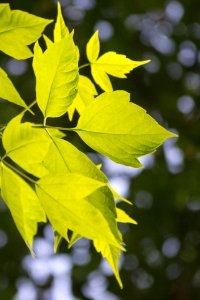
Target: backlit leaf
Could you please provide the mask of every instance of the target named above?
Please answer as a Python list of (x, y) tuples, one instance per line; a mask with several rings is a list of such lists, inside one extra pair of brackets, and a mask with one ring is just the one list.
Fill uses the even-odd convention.
[[(51, 137), (52, 142), (49, 148), (48, 152), (43, 160), (42, 166), (52, 174), (63, 172), (70, 172), (79, 173), (86, 176), (103, 182), (108, 184), (108, 180), (104, 173), (83, 153), (80, 151), (70, 143), (64, 140), (55, 137)], [(109, 188), (113, 196), (118, 199), (126, 202), (132, 204), (131, 202), (117, 194), (115, 190), (108, 185)], [(114, 210), (114, 203), (112, 199), (113, 208)]]
[(9, 55), (17, 59), (25, 59), (30, 57), (33, 55), (31, 51), (27, 46), (33, 43), (38, 40), (45, 27), (53, 21), (49, 20), (32, 15), (26, 12), (21, 11), (17, 10), (10, 10), (9, 4), (0, 4), (0, 50)]
[(88, 43), (87, 42), (86, 51), (87, 57), (89, 61), (90, 62), (92, 63), (96, 61), (99, 55), (100, 48), (100, 44), (98, 35), (98, 31), (96, 31), (90, 39)]
[(18, 116), (12, 119), (9, 123), (4, 131), (2, 141), (4, 147), (6, 151), (6, 155), (8, 156), (26, 171), (38, 177), (45, 176), (48, 172), (45, 167), (42, 163), (48, 151), (51, 141), (46, 133), (43, 129), (39, 128), (34, 128), (32, 123), (27, 122), (25, 123), (21, 123), (22, 115), (18, 115)]
[(114, 91), (116, 92), (105, 93), (96, 98), (96, 100), (88, 105), (83, 114), (80, 116), (77, 127), (74, 129), (84, 141), (87, 145), (118, 163), (135, 167), (141, 167), (142, 165), (137, 158), (144, 155), (151, 153), (168, 138), (176, 136), (176, 135), (168, 131), (158, 124), (151, 116), (147, 114), (145, 110), (137, 105), (129, 102), (130, 98), (129, 93), (122, 91)]
[[(109, 242), (119, 248), (121, 240), (115, 227), (114, 219), (107, 218), (103, 215), (99, 208), (103, 203), (99, 204), (97, 199), (91, 196), (95, 191), (100, 193), (101, 188), (106, 184), (84, 176), (79, 174), (71, 173), (61, 173), (54, 175), (48, 175), (41, 179), (39, 181), (36, 187), (37, 194), (53, 227), (62, 237), (66, 239), (67, 230), (69, 229), (73, 231), (78, 232), (83, 236), (92, 239), (96, 238)], [(113, 225), (110, 229), (110, 227), (113, 222)]]
[(65, 36), (69, 34), (68, 28), (66, 27), (65, 22), (62, 15), (60, 2), (58, 1), (57, 7), (58, 11), (57, 13), (57, 17), (54, 30), (54, 42), (57, 42), (64, 38)]
[(91, 80), (88, 77), (80, 75), (79, 78), (78, 88), (78, 92), (76, 97), (71, 105), (68, 109), (68, 113), (70, 121), (72, 120), (75, 110), (77, 110), (80, 116), (83, 113), (86, 106), (95, 99), (94, 96), (98, 95), (95, 87)]
[(18, 92), (15, 88), (12, 82), (8, 77), (7, 73), (1, 68), (0, 69), (0, 98), (16, 104), (21, 106), (25, 108), (27, 108), (27, 106), (23, 99), (21, 97)]
[(7, 205), (11, 213), (15, 223), (22, 237), (32, 252), (32, 246), (33, 238), (37, 231), (37, 222), (46, 222), (46, 219), (44, 211), (39, 201), (37, 196), (30, 186), (18, 175), (6, 166), (3, 164), (1, 164), (1, 173), (2, 181), (1, 194), (3, 199)]
[(107, 74), (120, 78), (126, 78), (126, 74), (127, 74), (136, 67), (140, 66), (149, 62), (149, 60), (143, 61), (134, 61), (128, 58), (124, 55), (111, 51), (104, 54), (98, 58), (100, 49), (100, 44), (98, 36), (98, 31), (96, 31), (89, 41), (86, 50), (88, 59), (91, 64), (91, 72), (94, 79), (97, 84), (105, 91), (112, 91), (112, 85), (110, 80)]
[(106, 259), (113, 270), (113, 271), (118, 282), (120, 287), (122, 288), (123, 287), (121, 279), (119, 273), (118, 268), (120, 252), (121, 252), (120, 249), (110, 244), (103, 242), (105, 241), (97, 240), (97, 238), (94, 242), (94, 245), (98, 253), (99, 251), (105, 259)]
[(37, 42), (35, 46), (34, 53), (33, 66), (36, 78), (36, 99), (39, 106), (45, 118), (52, 117), (58, 117), (64, 114), (67, 110), (76, 96), (77, 92), (78, 76), (78, 64), (77, 51), (73, 41), (72, 34), (70, 34), (58, 42), (49, 47), (43, 54)]
[(48, 152), (43, 162), (43, 166), (52, 174), (66, 172), (75, 173), (79, 173), (88, 177), (98, 180), (102, 182), (107, 183), (107, 179), (103, 172), (97, 168), (95, 164), (83, 153), (70, 143), (69, 142), (55, 137), (51, 137), (51, 143), (49, 147)]
[(118, 208), (116, 209), (117, 213), (117, 222), (124, 223), (131, 223), (136, 225), (137, 223), (136, 221), (126, 214), (126, 212), (121, 209)]
[[(83, 175), (94, 179), (106, 184), (108, 181), (106, 177), (87, 156), (77, 149), (70, 143), (66, 141), (53, 137), (52, 138), (52, 143), (49, 148), (49, 151), (46, 156), (44, 160), (44, 166), (49, 170), (50, 174), (59, 174), (59, 172), (68, 173), (78, 173)], [(116, 235), (118, 235), (118, 232), (115, 219), (116, 217), (116, 211), (114, 199), (109, 187), (105, 186), (104, 188), (99, 189), (86, 198), (99, 212), (109, 225), (110, 230)]]

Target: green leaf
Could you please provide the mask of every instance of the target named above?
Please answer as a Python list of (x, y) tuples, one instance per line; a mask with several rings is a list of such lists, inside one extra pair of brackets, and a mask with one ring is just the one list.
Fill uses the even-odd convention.
[[(4, 131), (3, 137), (2, 139), (4, 147), (6, 151), (6, 156), (9, 156), (12, 160), (29, 173), (39, 178), (50, 173), (73, 172), (79, 173), (97, 180), (108, 183), (108, 180), (102, 171), (97, 168), (97, 167), (89, 158), (70, 143), (64, 140), (61, 140), (64, 134), (54, 129), (45, 130), (42, 128), (34, 128), (35, 124), (27, 122), (21, 124), (22, 115), (19, 115), (11, 120)], [(114, 196), (121, 199), (119, 195), (117, 197), (115, 191), (109, 187)]]
[(147, 114), (145, 110), (137, 105), (129, 102), (130, 100), (130, 94), (124, 91), (114, 91), (116, 92), (105, 93), (101, 95), (85, 109), (84, 113), (80, 116), (77, 127), (74, 129), (84, 141), (87, 145), (118, 163), (135, 167), (141, 167), (141, 165), (137, 158), (144, 155), (154, 152), (158, 146), (162, 144), (167, 138), (175, 137), (176, 135), (168, 131), (159, 125), (151, 116)]
[(45, 27), (53, 21), (49, 20), (38, 17), (22, 11), (16, 10), (10, 10), (9, 4), (0, 4), (0, 50), (9, 55), (17, 59), (27, 59), (33, 55), (31, 51), (27, 46), (38, 40)]
[(79, 173), (86, 176), (102, 182), (107, 183), (107, 179), (103, 172), (97, 168), (95, 164), (83, 153), (77, 149), (77, 148), (67, 141), (51, 136), (51, 143), (48, 150), (46, 156), (43, 161), (43, 166), (52, 174), (60, 173), (64, 172), (75, 173)]
[(114, 218), (109, 218), (110, 217), (109, 213), (107, 214), (108, 218), (103, 215), (99, 208), (99, 207), (103, 205), (103, 200), (100, 204), (97, 197), (92, 197), (93, 192), (101, 194), (101, 187), (105, 186), (105, 183), (89, 178), (79, 174), (71, 173), (61, 173), (54, 175), (48, 175), (38, 181), (36, 189), (38, 196), (53, 227), (60, 235), (66, 239), (67, 230), (69, 229), (73, 231), (78, 232), (83, 236), (92, 239), (96, 238), (109, 242), (117, 247), (120, 247), (119, 243), (121, 242), (114, 220)]
[(91, 64), (91, 73), (94, 80), (102, 89), (103, 90), (108, 92), (113, 91), (112, 83), (111, 82), (109, 77), (106, 73), (101, 66)]
[(27, 108), (27, 106), (23, 99), (21, 97), (15, 88), (12, 82), (8, 77), (7, 73), (1, 68), (0, 69), (0, 98), (16, 104), (25, 108)]
[(29, 173), (39, 177), (46, 175), (48, 171), (42, 163), (48, 151), (51, 141), (48, 136), (44, 129), (38, 128), (33, 128), (34, 124), (28, 122), (24, 123), (21, 123), (22, 115), (18, 115), (18, 116), (12, 119), (7, 126), (4, 131), (2, 139), (3, 145), (6, 151), (6, 155), (10, 157), (12, 160)]
[(68, 109), (68, 115), (71, 122), (75, 111), (76, 110), (77, 110), (80, 116), (84, 111), (85, 107), (90, 104), (90, 102), (94, 101), (95, 98), (93, 97), (97, 95), (97, 92), (95, 87), (91, 80), (88, 77), (80, 75), (79, 78), (78, 88), (78, 92), (76, 97), (71, 105)]
[(57, 6), (58, 11), (57, 13), (57, 17), (54, 30), (54, 42), (57, 42), (64, 38), (67, 35), (69, 35), (69, 33), (68, 29), (65, 24), (65, 22), (62, 15), (61, 6), (59, 0)]
[(86, 51), (87, 57), (89, 61), (90, 62), (92, 63), (96, 61), (99, 55), (100, 48), (100, 44), (98, 36), (98, 31), (96, 31), (90, 39), (88, 43), (87, 42)]
[(105, 241), (97, 240), (98, 239), (94, 240), (94, 245), (97, 251), (101, 253), (103, 257), (107, 260), (112, 269), (119, 284), (120, 288), (123, 288), (123, 286), (119, 273), (118, 268), (120, 252), (121, 252), (120, 249), (110, 244), (103, 242)]
[(141, 61), (134, 61), (128, 58), (124, 55), (115, 53), (111, 51), (104, 54), (98, 58), (100, 49), (100, 44), (98, 36), (98, 31), (96, 31), (87, 44), (86, 51), (88, 59), (91, 64), (91, 72), (93, 77), (95, 81), (103, 90), (108, 92), (113, 90), (111, 82), (107, 74), (120, 78), (126, 78), (126, 74), (135, 68), (147, 63), (151, 60)]
[[(122, 282), (119, 273), (118, 268), (120, 252), (121, 252), (119, 248), (112, 245), (104, 242), (105, 241), (95, 239), (93, 242), (97, 252), (100, 252), (105, 259), (106, 259), (113, 270), (113, 271), (118, 282), (120, 287), (123, 288)], [(117, 209), (117, 222), (128, 223), (137, 224), (137, 222), (131, 218), (122, 210), (118, 208)], [(77, 242), (82, 237), (80, 234), (73, 232), (73, 233), (70, 240), (68, 248), (71, 248), (73, 244)]]
[(2, 163), (1, 164), (1, 183), (2, 185), (1, 190), (1, 194), (3, 199), (7, 205), (11, 213), (15, 223), (22, 237), (32, 252), (32, 246), (33, 238), (37, 231), (37, 222), (46, 222), (46, 219), (44, 211), (39, 201), (37, 196), (30, 186), (18, 175)]
[(52, 117), (58, 117), (64, 114), (67, 110), (76, 96), (77, 92), (78, 76), (78, 63), (77, 50), (74, 44), (72, 34), (70, 34), (58, 42), (54, 44), (50, 47), (43, 53), (38, 43), (37, 42), (34, 48), (34, 53), (33, 66), (36, 78), (36, 97), (38, 105), (43, 114), (45, 118)]
[[(104, 173), (100, 171), (97, 167), (87, 156), (77, 149), (70, 143), (55, 137), (51, 137), (52, 143), (49, 148), (49, 150), (43, 163), (45, 167), (49, 170), (50, 174), (58, 174), (62, 172), (66, 174), (68, 173), (78, 173), (83, 175), (94, 179), (99, 181), (103, 184), (107, 184), (108, 181)], [(100, 189), (91, 194), (87, 199), (89, 200), (102, 215), (108, 223), (110, 228), (114, 234), (114, 235), (118, 235), (115, 218), (116, 218), (116, 211), (115, 204), (112, 193), (110, 191), (110, 187), (106, 186), (106, 187)]]
[[(79, 173), (86, 176), (103, 182), (108, 184), (108, 180), (104, 173), (83, 153), (80, 151), (69, 142), (55, 137), (51, 137), (52, 142), (47, 153), (45, 158), (42, 160), (42, 164), (45, 168), (47, 170), (51, 173), (70, 172)], [(131, 202), (117, 194), (115, 190), (108, 185), (109, 188), (112, 193), (113, 197), (126, 202), (132, 204)]]
[(121, 209), (118, 208), (116, 209), (117, 213), (117, 222), (123, 223), (127, 223), (136, 224), (134, 225), (138, 224), (137, 221), (136, 221), (126, 214), (126, 212)]

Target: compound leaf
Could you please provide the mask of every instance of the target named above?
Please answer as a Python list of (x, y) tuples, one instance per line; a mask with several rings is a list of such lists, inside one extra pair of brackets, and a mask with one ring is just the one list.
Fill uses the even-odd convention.
[(147, 114), (145, 110), (137, 105), (129, 102), (130, 100), (130, 94), (124, 91), (114, 91), (116, 92), (104, 93), (97, 97), (95, 101), (89, 104), (82, 115), (80, 116), (77, 127), (74, 129), (84, 141), (87, 145), (118, 163), (135, 167), (141, 167), (142, 165), (137, 158), (144, 155), (151, 153), (168, 138), (176, 136), (176, 135), (168, 131), (158, 124), (151, 116)]
[(2, 163), (1, 166), (1, 194), (3, 199), (7, 205), (11, 213), (15, 223), (22, 237), (28, 246), (32, 252), (32, 246), (33, 238), (37, 231), (37, 222), (46, 222), (45, 214), (37, 196), (31, 187), (18, 175)]
[(0, 4), (0, 50), (9, 55), (17, 59), (27, 59), (33, 55), (31, 51), (27, 46), (38, 40), (45, 27), (53, 21), (49, 20), (35, 16), (23, 11), (15, 10), (10, 10), (9, 4)]
[(143, 61), (134, 61), (128, 58), (124, 55), (111, 51), (106, 53), (99, 57), (100, 44), (98, 36), (98, 31), (96, 31), (91, 38), (88, 43), (86, 47), (86, 51), (88, 59), (91, 64), (91, 72), (93, 77), (95, 81), (103, 90), (108, 92), (112, 90), (112, 85), (110, 80), (107, 74), (120, 78), (126, 78), (126, 74), (135, 68), (149, 62), (149, 60)]
[(94, 96), (98, 95), (95, 87), (91, 80), (88, 77), (81, 75), (79, 77), (78, 90), (78, 92), (76, 97), (71, 105), (68, 109), (68, 113), (70, 121), (72, 120), (75, 110), (77, 110), (80, 116), (83, 113), (86, 106), (95, 99)]
[(39, 107), (43, 114), (45, 118), (52, 117), (58, 117), (64, 114), (74, 99), (77, 93), (78, 75), (78, 63), (77, 50), (73, 40), (72, 33), (51, 46), (43, 53), (38, 43), (35, 44), (34, 53), (33, 66), (36, 78), (36, 99)]

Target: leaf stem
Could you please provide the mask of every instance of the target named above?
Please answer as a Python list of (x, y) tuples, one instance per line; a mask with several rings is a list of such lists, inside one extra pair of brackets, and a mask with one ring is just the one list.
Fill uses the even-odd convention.
[(71, 128), (57, 127), (52, 126), (48, 125), (41, 125), (39, 126), (33, 126), (31, 127), (38, 128), (43, 128), (47, 129), (50, 128), (59, 130), (68, 131), (73, 131), (77, 128)]
[(79, 68), (79, 70), (88, 66), (90, 66), (90, 63), (88, 63), (81, 65)]
[(47, 119), (45, 117), (44, 120), (43, 124), (45, 128), (47, 127), (46, 122)]
[(34, 106), (37, 102), (35, 99), (29, 106), (26, 106), (28, 107), (24, 109), (21, 113), (23, 114), (27, 111), (31, 112), (30, 111), (30, 108)]
[(34, 184), (37, 184), (37, 182), (22, 172), (18, 169), (13, 166), (9, 163), (5, 161), (3, 157), (2, 156), (1, 161), (4, 165), (5, 163), (5, 165), (16, 173), (18, 174), (27, 180)]

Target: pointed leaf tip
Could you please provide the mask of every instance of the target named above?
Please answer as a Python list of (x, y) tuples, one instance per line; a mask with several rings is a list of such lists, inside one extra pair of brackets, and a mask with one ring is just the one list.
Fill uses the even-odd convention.
[(142, 166), (138, 159), (141, 156), (152, 153), (168, 138), (177, 136), (175, 134), (170, 132), (157, 123), (143, 108), (129, 101), (129, 94), (121, 91), (114, 91), (116, 92), (104, 93), (99, 96), (87, 106), (83, 114), (80, 116), (77, 127), (75, 129), (79, 135), (90, 147), (118, 163), (138, 168)]
[(92, 36), (87, 44), (86, 48), (86, 52), (88, 60), (92, 63), (96, 61), (99, 55), (100, 47), (99, 37), (98, 34), (98, 29)]
[(68, 27), (67, 29), (62, 13), (61, 4), (58, 0), (57, 5), (57, 17), (55, 25), (53, 35), (54, 33), (54, 42), (57, 42), (64, 38), (67, 35), (69, 35), (69, 32)]

